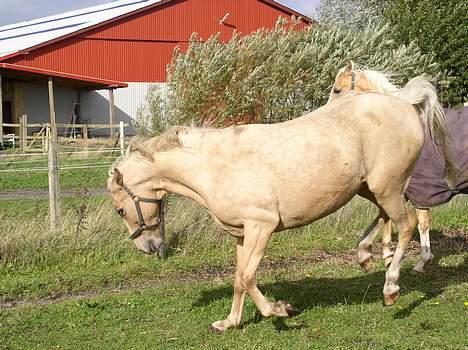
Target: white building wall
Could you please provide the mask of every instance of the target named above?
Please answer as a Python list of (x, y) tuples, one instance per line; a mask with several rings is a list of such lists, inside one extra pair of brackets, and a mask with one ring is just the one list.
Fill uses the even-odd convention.
[[(145, 98), (149, 87), (155, 83), (128, 83), (128, 87), (114, 90), (115, 117), (116, 123), (123, 121), (132, 125), (133, 121), (137, 115), (138, 108), (145, 102)], [(108, 90), (97, 90), (84, 93), (82, 93), (81, 117), (85, 120), (89, 120), (95, 123), (109, 123), (109, 105), (108, 98), (109, 94)], [(132, 135), (135, 133), (134, 129), (131, 127), (126, 130), (126, 135)]]
[[(136, 117), (138, 108), (144, 103), (148, 88), (155, 83), (128, 83), (128, 88), (114, 89), (115, 119), (116, 123), (123, 121), (131, 126), (125, 130), (126, 135), (132, 135), (135, 133), (132, 126), (133, 120)], [(33, 83), (28, 82), (24, 84), (24, 103), (25, 111), (28, 115), (28, 123), (45, 123), (49, 121), (48, 89), (47, 82)], [(109, 123), (109, 94), (108, 90), (102, 90), (90, 91), (82, 90), (80, 107), (81, 113), (81, 120), (91, 123), (105, 124)], [(56, 109), (56, 121), (59, 123), (71, 123), (73, 114), (74, 105), (79, 101), (78, 90), (63, 85), (55, 84), (54, 89)], [(110, 134), (108, 130), (90, 130), (91, 136), (102, 136)], [(32, 133), (37, 130), (31, 130)]]

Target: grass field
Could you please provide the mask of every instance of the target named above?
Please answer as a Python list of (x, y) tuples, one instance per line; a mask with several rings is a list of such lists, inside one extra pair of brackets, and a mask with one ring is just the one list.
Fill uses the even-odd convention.
[[(307, 227), (274, 235), (259, 273), (260, 288), (271, 299), (289, 301), (302, 310), (300, 315), (290, 319), (264, 319), (248, 297), (242, 326), (225, 334), (212, 334), (207, 330), (211, 322), (226, 317), (232, 299), (233, 240), (216, 228), (207, 215), (189, 202), (171, 196), (167, 218), (169, 258), (163, 261), (138, 253), (128, 239), (123, 223), (112, 211), (107, 197), (64, 199), (65, 228), (59, 235), (47, 231), (47, 202), (43, 200), (22, 200), (0, 201), (0, 224), (3, 230), (0, 245), (0, 349), (322, 349), (466, 349), (468, 342), (466, 334), (468, 315), (468, 271), (467, 267), (468, 199), (461, 197), (434, 210), (431, 236), (435, 258), (425, 275), (414, 275), (410, 272), (419, 251), (417, 241), (413, 243), (403, 266), (401, 278), (402, 296), (394, 307), (382, 306), (382, 290), (385, 270), (379, 258), (370, 273), (364, 274), (354, 260), (356, 240), (375, 214), (375, 209), (362, 200), (355, 200), (336, 213)], [(373, 250), (380, 257), (379, 244)]]

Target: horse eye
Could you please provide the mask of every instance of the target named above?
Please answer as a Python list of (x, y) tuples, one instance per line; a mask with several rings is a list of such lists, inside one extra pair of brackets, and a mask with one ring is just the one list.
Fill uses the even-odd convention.
[(339, 88), (335, 87), (333, 90), (333, 91), (335, 94), (339, 94), (341, 92), (341, 88)]
[(125, 214), (124, 209), (122, 208), (117, 210), (118, 216), (119, 214), (122, 218)]

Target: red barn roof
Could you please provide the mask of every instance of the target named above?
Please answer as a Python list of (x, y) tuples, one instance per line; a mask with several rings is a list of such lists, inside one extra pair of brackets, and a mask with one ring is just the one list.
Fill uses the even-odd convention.
[(289, 18), (293, 16), (301, 17), (304, 27), (312, 22), (309, 18), (273, 0), (124, 0), (73, 12), (0, 28), (0, 48), (4, 42), (10, 53), (0, 58), (0, 62), (39, 69), (111, 81), (140, 82), (166, 81), (166, 66), (171, 60), (175, 46), (186, 47), (193, 32), (198, 32), (201, 39), (206, 39), (215, 34), (220, 32), (222, 40), (229, 40), (234, 31), (245, 34), (250, 33), (260, 28), (273, 28), (279, 16)]

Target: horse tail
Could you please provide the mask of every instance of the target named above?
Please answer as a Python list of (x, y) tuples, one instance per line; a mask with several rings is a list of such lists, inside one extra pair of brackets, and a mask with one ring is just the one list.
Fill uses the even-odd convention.
[(439, 146), (437, 149), (441, 152), (445, 162), (445, 178), (450, 188), (453, 187), (458, 170), (455, 164), (454, 157), (452, 151), (452, 141), (448, 132), (448, 126), (446, 117), (441, 105), (440, 105), (435, 87), (423, 76), (419, 76), (412, 79), (400, 90), (395, 94), (399, 97), (409, 102), (414, 106), (418, 113), (427, 137), (430, 138), (435, 145)]

